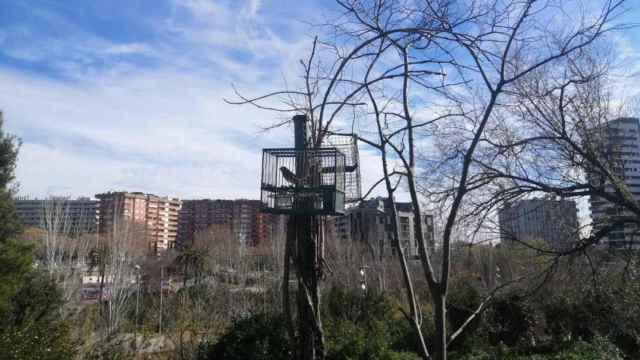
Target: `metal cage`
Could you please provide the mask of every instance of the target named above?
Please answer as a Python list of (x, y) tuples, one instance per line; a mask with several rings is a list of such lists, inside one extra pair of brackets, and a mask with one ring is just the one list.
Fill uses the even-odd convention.
[(291, 148), (263, 149), (261, 188), (261, 199), (264, 212), (284, 214), (333, 215), (344, 214), (345, 192), (345, 155), (336, 148), (325, 148), (298, 150)]
[(354, 135), (340, 134), (342, 135), (326, 135), (323, 142), (323, 146), (336, 148), (345, 155), (345, 203), (351, 203), (362, 201), (361, 179), (359, 163), (360, 164), (357, 137)]

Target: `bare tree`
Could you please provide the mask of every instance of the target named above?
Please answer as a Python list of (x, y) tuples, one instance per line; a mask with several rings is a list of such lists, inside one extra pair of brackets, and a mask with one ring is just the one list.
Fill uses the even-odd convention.
[(112, 227), (99, 235), (98, 248), (96, 254), (98, 258), (98, 267), (100, 275), (100, 300), (103, 317), (105, 334), (110, 335), (118, 331), (124, 317), (126, 307), (128, 302), (135, 295), (136, 283), (135, 265), (139, 255), (136, 251), (136, 243), (147, 240), (143, 232), (134, 222), (115, 218)]
[[(282, 292), (282, 304), (285, 315), (289, 337), (292, 344), (291, 348), (294, 358), (309, 359), (323, 359), (325, 353), (323, 328), (321, 319), (320, 302), (321, 294), (320, 285), (325, 264), (324, 253), (324, 220), (319, 217), (300, 215), (291, 215), (287, 225), (287, 237), (284, 248)], [(321, 147), (327, 133), (317, 110), (321, 107), (318, 102), (321, 67), (316, 67), (318, 42), (316, 37), (308, 59), (300, 61), (303, 73), (304, 85), (303, 90), (292, 90), (278, 91), (255, 98), (248, 98), (236, 91), (239, 101), (226, 101), (233, 104), (252, 104), (260, 108), (287, 114), (298, 114), (291, 120), (287, 119), (266, 128), (268, 130), (287, 125), (293, 120), (298, 119), (296, 126), (300, 126), (300, 136), (296, 136), (296, 148), (313, 149)], [(294, 324), (289, 291), (289, 281), (292, 269), (296, 277), (298, 286), (296, 295), (297, 305), (297, 333)], [(264, 99), (280, 98), (284, 104), (284, 107), (260, 104)], [(341, 106), (352, 107), (360, 104), (346, 102)]]
[(81, 286), (82, 276), (90, 247), (90, 243), (88, 231), (90, 226), (82, 221), (89, 221), (90, 214), (71, 214), (69, 200), (62, 197), (52, 197), (43, 200), (41, 212), (42, 216), (40, 246), (40, 256), (42, 264), (61, 289), (66, 305), (72, 305), (76, 304), (72, 300), (79, 299), (79, 291)]
[(240, 266), (240, 258), (242, 254), (240, 241), (234, 236), (232, 224), (215, 224), (203, 231), (196, 233), (193, 246), (198, 249), (208, 254), (209, 267), (214, 273), (223, 269), (232, 270)]
[[(499, 135), (508, 136), (512, 106), (525, 81), (543, 73), (561, 74), (571, 68), (610, 31), (621, 29), (615, 22), (625, 0), (603, 0), (596, 7), (592, 2), (578, 1), (524, 0), (456, 2), (444, 1), (337, 1), (344, 10), (343, 17), (328, 26), (335, 40), (330, 44), (322, 43), (326, 57), (317, 56), (315, 45), (308, 61), (303, 63), (306, 90), (278, 92), (255, 98), (242, 97), (240, 102), (280, 111), (305, 112), (313, 118), (316, 145), (328, 133), (356, 132), (361, 141), (380, 152), (383, 176), (375, 185), (383, 184), (392, 200), (400, 185), (408, 192), (413, 205), (422, 274), (427, 283), (435, 311), (436, 340), (432, 346), (434, 359), (446, 359), (448, 346), (485, 307), (487, 303), (505, 284), (494, 286), (480, 306), (460, 328), (448, 331), (446, 318), (447, 298), (451, 276), (451, 247), (456, 238), (470, 241), (479, 236), (483, 225), (500, 201), (491, 201), (504, 185), (498, 176), (488, 176), (480, 160), (493, 159), (484, 147)], [(403, 274), (409, 309), (407, 316), (419, 336), (422, 357), (432, 358), (420, 330), (422, 319), (416, 298), (411, 271), (398, 240), (397, 217), (394, 210), (394, 240)], [(434, 258), (424, 239), (420, 218), (422, 211), (421, 192), (441, 219), (440, 249), (438, 259)], [(281, 95), (290, 97), (283, 108), (266, 105), (263, 101)], [(423, 153), (421, 165), (426, 176), (418, 174), (418, 153)], [(311, 66), (322, 59), (328, 66)], [(539, 90), (550, 91), (554, 88), (546, 87)]]
[[(567, 237), (567, 244), (561, 248), (537, 250), (562, 256), (578, 253), (595, 244), (621, 227), (634, 223), (637, 229), (638, 205), (625, 179), (633, 169), (629, 160), (625, 160), (624, 135), (614, 133), (620, 131), (613, 120), (625, 116), (618, 106), (614, 106), (609, 77), (610, 67), (609, 57), (610, 49), (605, 46), (589, 46), (569, 56), (561, 72), (552, 66), (545, 66), (524, 76), (514, 83), (509, 92), (510, 106), (501, 108), (500, 116), (503, 120), (487, 131), (479, 142), (478, 149), (472, 160), (475, 178), (483, 181), (485, 192), (474, 194), (467, 207), (469, 219), (485, 218), (505, 202), (534, 196), (538, 196), (585, 201), (587, 197), (610, 204), (610, 215), (601, 216), (598, 223), (585, 221)], [(516, 242), (524, 242), (494, 223), (493, 231)], [(452, 191), (441, 187), (441, 195)]]

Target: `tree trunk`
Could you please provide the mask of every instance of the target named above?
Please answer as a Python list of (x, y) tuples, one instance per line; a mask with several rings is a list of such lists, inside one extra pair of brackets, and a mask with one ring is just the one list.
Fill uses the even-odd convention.
[(435, 329), (434, 350), (435, 348), (434, 357), (435, 360), (447, 360), (447, 338), (446, 315), (446, 294), (438, 293), (434, 295), (434, 299), (433, 299), (435, 314)]
[(186, 259), (183, 259), (183, 288), (187, 289), (186, 288), (188, 275), (188, 264)]
[[(319, 263), (318, 244), (319, 232), (319, 223), (317, 218), (307, 215), (294, 215), (290, 218), (293, 224), (290, 229), (294, 231), (296, 242), (296, 273), (298, 281), (297, 301), (298, 309), (298, 352), (300, 359), (305, 360), (324, 359), (324, 344), (322, 326), (320, 318)], [(295, 148), (299, 152), (296, 156), (296, 176), (301, 179), (309, 176), (310, 166), (309, 160), (305, 156), (305, 151), (307, 147), (306, 115), (297, 115), (293, 117)], [(314, 209), (313, 204), (310, 200), (303, 197), (296, 197), (294, 204), (294, 209)], [(301, 185), (295, 185), (298, 190)]]
[(297, 259), (296, 264), (298, 275), (298, 289), (297, 293), (298, 317), (298, 348), (301, 360), (315, 360), (324, 358), (324, 347), (319, 308), (320, 304), (319, 284), (317, 271), (318, 265), (316, 232), (316, 224), (312, 216), (295, 216), (297, 243)]

